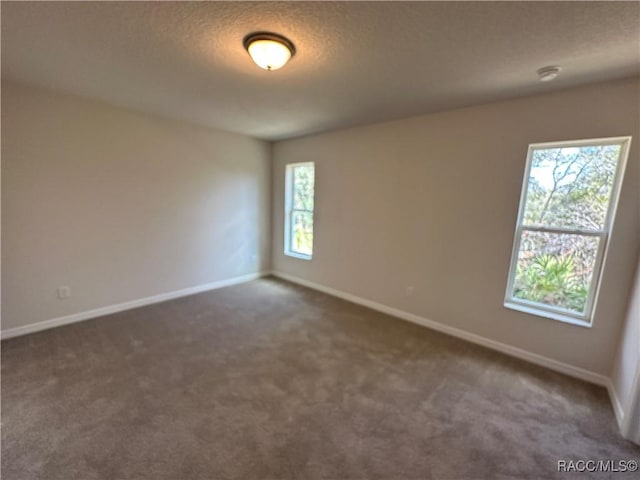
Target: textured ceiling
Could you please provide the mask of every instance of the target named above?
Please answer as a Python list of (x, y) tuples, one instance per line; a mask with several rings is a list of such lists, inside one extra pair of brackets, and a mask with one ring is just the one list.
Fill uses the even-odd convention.
[[(325, 2), (185, 2), (25, 3), (2, 2), (2, 78), (98, 99), (121, 106), (267, 139), (287, 138), (315, 132), (391, 119), (640, 74), (640, 2)], [(257, 68), (242, 48), (242, 38), (257, 29), (286, 34), (297, 46), (297, 55), (284, 69), (269, 73)], [(552, 83), (539, 83), (534, 71), (550, 63), (563, 66), (562, 75)]]

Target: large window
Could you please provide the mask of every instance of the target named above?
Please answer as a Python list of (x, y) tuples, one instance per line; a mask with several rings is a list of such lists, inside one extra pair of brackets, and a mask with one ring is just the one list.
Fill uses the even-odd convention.
[(284, 254), (296, 257), (311, 260), (313, 251), (313, 227), (314, 205), (314, 181), (315, 174), (314, 163), (307, 163), (289, 164), (286, 168), (285, 209), (285, 239)]
[(595, 304), (602, 267), (613, 220), (630, 141), (630, 137), (529, 145), (528, 153), (505, 301), (506, 307), (554, 319), (585, 326), (590, 326)]

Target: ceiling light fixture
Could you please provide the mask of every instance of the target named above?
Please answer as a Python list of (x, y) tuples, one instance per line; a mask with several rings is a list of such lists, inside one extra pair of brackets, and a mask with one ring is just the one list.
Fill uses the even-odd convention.
[(292, 42), (288, 39), (280, 35), (268, 32), (256, 32), (246, 36), (243, 41), (244, 48), (246, 49), (253, 60), (259, 67), (269, 71), (278, 69), (282, 67), (295, 55), (296, 49)]
[(546, 82), (554, 80), (558, 76), (561, 69), (559, 66), (547, 66), (537, 70), (538, 77), (540, 82)]

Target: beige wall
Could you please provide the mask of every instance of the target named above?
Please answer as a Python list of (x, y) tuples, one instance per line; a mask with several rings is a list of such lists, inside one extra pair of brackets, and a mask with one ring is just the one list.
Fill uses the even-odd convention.
[[(267, 269), (270, 253), (270, 204), (273, 200), (273, 269), (375, 301), (594, 372), (609, 375), (625, 315), (639, 237), (639, 84), (637, 80), (599, 85), (275, 143), (273, 150), (273, 194), (270, 198), (270, 145), (245, 137), (130, 112), (99, 103), (4, 83), (2, 90), (2, 329), (6, 329)], [(527, 147), (528, 143), (631, 134), (634, 138), (593, 329), (577, 327), (505, 309), (502, 304)], [(286, 162), (316, 161), (316, 229), (314, 259), (309, 262), (283, 256), (283, 181)], [(55, 290), (58, 285), (70, 285), (72, 298), (58, 301)]]
[[(275, 144), (273, 182), (273, 270), (337, 289), (600, 374), (610, 374), (631, 283), (639, 235), (639, 82), (630, 80), (582, 88), (279, 142)], [(503, 302), (528, 143), (623, 135), (634, 136), (593, 327), (579, 327), (506, 309)], [(283, 187), (285, 163), (316, 161), (316, 204), (314, 257), (311, 262), (283, 256)], [(414, 287), (414, 294), (406, 295), (406, 287)]]
[[(615, 391), (625, 415), (633, 415), (632, 408), (640, 408), (640, 399), (636, 399), (637, 406), (633, 404), (633, 396), (638, 394), (634, 390), (634, 382), (640, 368), (640, 257), (637, 263), (635, 280), (629, 301), (628, 308), (621, 338), (612, 373), (612, 380)], [(640, 428), (637, 424), (632, 434), (636, 435), (640, 434)]]
[[(270, 147), (267, 142), (126, 111), (98, 103), (10, 84), (2, 84), (2, 330), (36, 322), (268, 269), (270, 252)], [(56, 286), (70, 285), (72, 294), (67, 300), (56, 299)]]

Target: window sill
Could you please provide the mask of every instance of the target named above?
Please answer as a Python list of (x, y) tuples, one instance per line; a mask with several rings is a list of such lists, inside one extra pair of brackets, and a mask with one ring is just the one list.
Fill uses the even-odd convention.
[(285, 251), (284, 254), (287, 256), (295, 258), (309, 261), (312, 259), (312, 255), (308, 255), (289, 251)]
[(510, 309), (533, 315), (550, 319), (586, 328), (591, 328), (592, 324), (586, 320), (577, 318), (557, 312), (553, 312), (508, 301), (506, 301), (503, 307)]

